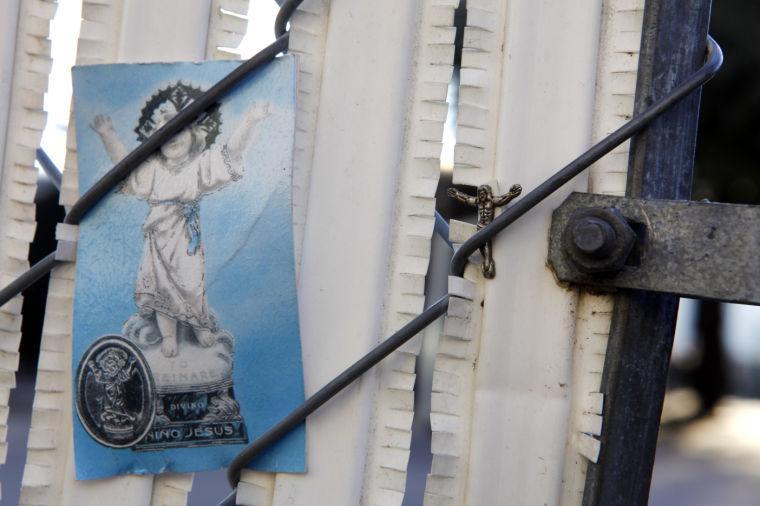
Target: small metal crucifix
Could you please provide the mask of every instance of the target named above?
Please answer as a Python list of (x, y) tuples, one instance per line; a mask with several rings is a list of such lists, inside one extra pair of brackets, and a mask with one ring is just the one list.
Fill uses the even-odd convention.
[[(471, 196), (454, 188), (449, 188), (447, 192), (448, 196), (466, 204), (478, 208), (478, 216), (477, 229), (478, 231), (485, 227), (492, 222), (495, 216), (495, 208), (506, 205), (521, 194), (522, 188), (519, 184), (511, 185), (509, 190), (506, 194), (498, 196), (494, 196), (490, 185), (479, 185), (475, 196)], [(490, 279), (495, 277), (495, 264), (492, 255), (492, 245), (489, 239), (480, 249), (483, 259), (482, 268), (483, 276)]]

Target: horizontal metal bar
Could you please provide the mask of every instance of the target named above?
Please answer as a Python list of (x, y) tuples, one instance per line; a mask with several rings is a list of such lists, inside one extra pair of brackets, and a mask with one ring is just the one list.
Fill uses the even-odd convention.
[[(703, 202), (640, 199), (581, 193), (572, 193), (554, 213), (550, 232), (549, 263), (560, 281), (606, 289), (623, 288), (668, 293), (689, 297), (756, 305), (760, 305), (760, 257), (756, 254), (760, 247), (760, 206), (753, 206)], [(637, 242), (627, 264), (618, 273), (596, 275), (583, 272), (568, 254), (563, 239), (564, 232), (574, 213), (591, 208), (615, 208), (639, 231)]]
[(661, 99), (657, 101), (614, 132), (592, 147), (519, 200), (505, 211), (495, 218), (493, 222), (470, 237), (454, 254), (451, 264), (451, 275), (461, 276), (469, 257), (482, 245), (541, 202), (547, 197), (582, 172), (592, 164), (647, 126), (664, 112), (712, 78), (722, 65), (723, 57), (721, 47), (708, 35), (708, 51), (705, 64), (687, 80)]

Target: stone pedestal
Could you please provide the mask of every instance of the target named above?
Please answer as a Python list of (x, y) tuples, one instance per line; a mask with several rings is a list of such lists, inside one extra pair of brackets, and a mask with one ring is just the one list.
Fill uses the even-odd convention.
[(152, 450), (171, 447), (186, 447), (225, 444), (244, 444), (248, 442), (247, 431), (234, 395), (232, 376), (234, 357), (234, 338), (228, 331), (220, 330), (216, 336), (216, 342), (208, 347), (200, 346), (189, 327), (180, 327), (178, 334), (178, 354), (168, 358), (161, 352), (161, 342), (153, 323), (149, 319), (137, 324), (128, 321), (124, 328), (127, 337), (140, 347), (155, 382), (155, 403), (156, 413), (154, 421), (144, 438), (134, 446), (134, 450)]

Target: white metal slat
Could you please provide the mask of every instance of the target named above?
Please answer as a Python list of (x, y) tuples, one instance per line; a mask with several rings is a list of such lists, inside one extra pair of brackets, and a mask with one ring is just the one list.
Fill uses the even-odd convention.
[(5, 147), (8, 122), (10, 118), (11, 96), (14, 73), (14, 67), (17, 39), (26, 37), (17, 31), (19, 15), (20, 0), (12, 0), (0, 4), (0, 98), (0, 141), (0, 160), (4, 160)]
[[(573, 388), (572, 373), (576, 302), (576, 293), (558, 287), (544, 264), (549, 214), (571, 188), (566, 188), (510, 227), (495, 240), (496, 279), (486, 282), (481, 332), (479, 352), (475, 358), (460, 357), (456, 360), (469, 360), (470, 369), (443, 371), (452, 358), (440, 356), (435, 371), (440, 373), (440, 413), (456, 410), (456, 405), (470, 399), (464, 423), (434, 428), (434, 463), (425, 504), (503, 504), (508, 497), (510, 504), (559, 504), (562, 493), (562, 480)], [(468, 26), (465, 33), (459, 127), (466, 127), (465, 145), (458, 152), (455, 181), (480, 185), (497, 179), (501, 191), (518, 181), (528, 191), (586, 148), (591, 140), (602, 1), (590, 6), (585, 2), (514, 1), (505, 4), (486, 0), (468, 1)], [(585, 188), (585, 176), (569, 186)]]
[[(384, 336), (382, 303), (387, 289), (389, 244), (396, 230), (397, 183), (406, 141), (408, 97), (415, 47), (413, 35), (417, 29), (418, 13), (415, 3), (395, 1), (381, 5), (333, 0), (330, 5), (314, 150), (299, 286), (305, 376), (307, 395), (330, 379)], [(378, 385), (376, 372), (367, 375), (307, 421), (309, 472), (305, 475), (276, 475), (272, 504), (356, 504), (361, 503), (365, 464)], [(333, 240), (343, 234), (352, 237), (351, 242)]]
[[(389, 336), (422, 311), (425, 299), (425, 279), (430, 258), (435, 206), (435, 193), (440, 172), (440, 157), (444, 119), (427, 116), (427, 105), (431, 104), (446, 107), (446, 94), (453, 70), (455, 28), (453, 24), (457, 2), (449, 0), (425, 0), (418, 3), (415, 33), (416, 45), (412, 59), (414, 63), (409, 81), (409, 109), (399, 181), (396, 192), (397, 200), (384, 313), (383, 336)], [(385, 359), (378, 369), (379, 382), (371, 431), (368, 443), (368, 457), (365, 469), (363, 503), (375, 506), (401, 506), (406, 486), (414, 412), (415, 368), (423, 337), (418, 336)], [(434, 134), (430, 136), (431, 124)]]
[[(298, 57), (296, 129), (294, 143), (292, 178), (294, 253), (296, 264), (296, 275), (299, 280), (303, 245), (303, 239), (309, 201), (309, 188), (314, 151), (315, 135), (322, 81), (322, 75), (329, 8), (329, 0), (305, 0), (293, 14), (290, 21), (289, 52)], [(268, 506), (272, 503), (274, 495), (275, 473), (264, 473), (251, 470), (243, 470), (235, 499), (242, 506)]]
[[(492, 409), (486, 416), (499, 418), (513, 433), (504, 435), (504, 427), (482, 426), (476, 431), (470, 432), (467, 427), (457, 427), (449, 432), (438, 429), (446, 447), (435, 458), (426, 504), (480, 504), (484, 501), (499, 505), (498, 498), (510, 497), (510, 504), (558, 503), (568, 505), (581, 503), (585, 477), (586, 457), (593, 459), (599, 443), (588, 434), (598, 432), (603, 399), (598, 392), (600, 375), (599, 364), (605, 351), (611, 305), (610, 298), (582, 293), (577, 310), (577, 324), (574, 304), (567, 306), (565, 310), (542, 304), (541, 299), (557, 289), (547, 285), (536, 290), (526, 289), (526, 282), (534, 283), (540, 276), (535, 273), (529, 278), (515, 279), (510, 273), (523, 271), (525, 262), (521, 260), (511, 260), (519, 254), (533, 254), (543, 258), (545, 247), (536, 251), (525, 244), (516, 245), (519, 238), (501, 239), (503, 247), (511, 247), (509, 265), (501, 268), (502, 276), (506, 268), (509, 279), (502, 279), (500, 288), (496, 283), (494, 293), (504, 296), (506, 283), (516, 284), (521, 297), (528, 297), (533, 310), (520, 312), (529, 324), (519, 323), (507, 328), (513, 331), (501, 332), (501, 339), (517, 340), (524, 350), (535, 346), (536, 337), (542, 340), (558, 335), (567, 339), (574, 336), (574, 347), (571, 352), (566, 345), (537, 354), (518, 350), (518, 360), (532, 362), (531, 368), (521, 367), (502, 353), (495, 353), (499, 357), (480, 357), (480, 362), (487, 360), (492, 363), (490, 374), (492, 379), (499, 376), (496, 366), (508, 371), (502, 375), (509, 380), (491, 385), (489, 394), (480, 401), (493, 403), (494, 399), (503, 396), (502, 403), (512, 408), (501, 411)], [(641, 9), (643, 1), (634, 6), (628, 1), (604, 0), (604, 15), (596, 74), (596, 95), (592, 104), (587, 96), (573, 102), (581, 119), (580, 128), (587, 128), (584, 111), (593, 106), (594, 114), (592, 140), (597, 141), (630, 117), (630, 109), (620, 108), (620, 96), (632, 97), (635, 90), (635, 57), (620, 52), (621, 38), (638, 40), (641, 27)], [(546, 379), (557, 367), (549, 368), (552, 354), (566, 360), (572, 356), (572, 381), (555, 385), (571, 391), (570, 417), (567, 426), (567, 444), (564, 457), (564, 472), (558, 444), (550, 456), (542, 452), (547, 428), (553, 418), (560, 421), (553, 424), (560, 429), (565, 420), (562, 416), (538, 415), (530, 409), (530, 397), (539, 399), (548, 397), (539, 384), (530, 389), (531, 382), (544, 376), (544, 388), (551, 389)], [(588, 179), (592, 191), (624, 192), (627, 148), (623, 146), (594, 166)], [(466, 449), (464, 453), (472, 458), (468, 471), (466, 459), (457, 466), (451, 466), (451, 453), (458, 451), (445, 437), (464, 433), (464, 447), (469, 448), (469, 438), (477, 438), (493, 447), (495, 451), (512, 452), (516, 457), (497, 461), (484, 449), (472, 456)], [(535, 62), (520, 62), (514, 53), (520, 50), (533, 57), (545, 55), (544, 44), (509, 43), (510, 37), (520, 39), (519, 35), (507, 34), (505, 39), (508, 58), (518, 60), (510, 66), (517, 77), (527, 70), (529, 80), (541, 75), (532, 68)], [(471, 65), (490, 68), (483, 38), (475, 39), (480, 48), (469, 60)], [(505, 146), (505, 151), (514, 150), (516, 144), (524, 144), (524, 150), (514, 156), (532, 160), (531, 150), (537, 150), (534, 144), (515, 142)], [(467, 395), (468, 390), (460, 385), (462, 376), (446, 383), (442, 374), (440, 390), (454, 386), (454, 393)], [(501, 99), (505, 100), (511, 91), (523, 101), (529, 93), (519, 93), (520, 87), (514, 83), (510, 88), (507, 76), (507, 84), (502, 84)], [(531, 11), (522, 11), (517, 10), (510, 14), (515, 23), (530, 26)], [(541, 321), (549, 311), (565, 316), (565, 320), (548, 325)], [(519, 315), (508, 306), (520, 305), (513, 297), (507, 301), (507, 316), (514, 320)], [(542, 100), (551, 99), (555, 93), (551, 91), (551, 83), (546, 83), (542, 91)], [(585, 78), (581, 82), (591, 83), (588, 58), (581, 56), (582, 63), (586, 68)], [(519, 123), (526, 119), (524, 111), (513, 123), (530, 130), (530, 118), (527, 126)], [(459, 398), (452, 396), (453, 402), (442, 402), (444, 410), (452, 410)], [(532, 461), (539, 460), (544, 467), (531, 473)], [(559, 40), (565, 39), (560, 30), (539, 30), (556, 35)], [(465, 120), (484, 119), (488, 110), (478, 109), (484, 111)], [(503, 313), (505, 300), (490, 301)], [(524, 239), (532, 233), (526, 226), (518, 234)], [(544, 227), (534, 221), (532, 226), (538, 229), (538, 234), (545, 234)], [(486, 314), (486, 318), (505, 324), (504, 319)], [(473, 101), (463, 107), (477, 108), (479, 102)], [(463, 167), (470, 170), (475, 165), (464, 160)], [(571, 53), (566, 60), (578, 65), (578, 58), (573, 59)], [(578, 76), (572, 73), (561, 75), (558, 79)], [(469, 497), (463, 494), (464, 488), (470, 486)], [(468, 21), (479, 20), (479, 16), (468, 16)], [(571, 25), (574, 18), (568, 16), (565, 22)], [(593, 49), (594, 41), (586, 40), (586, 44)], [(550, 428), (559, 441), (559, 431)], [(514, 465), (523, 466), (527, 471), (521, 472)], [(509, 373), (512, 368), (519, 369), (519, 374)], [(487, 462), (499, 472), (489, 471)], [(519, 111), (506, 106), (512, 114)], [(482, 334), (484, 339), (488, 337), (488, 330)], [(483, 7), (479, 4), (468, 3), (472, 6)], [(546, 114), (542, 107), (538, 114)], [(486, 299), (486, 313), (490, 300)], [(496, 482), (504, 483), (500, 489)], [(467, 65), (467, 55), (462, 66)], [(537, 2), (533, 7), (541, 9)], [(548, 481), (545, 475), (553, 475)], [(488, 405), (481, 410), (490, 410)], [(532, 105), (538, 102), (528, 100)], [(470, 397), (478, 398), (471, 392)], [(575, 139), (580, 144), (583, 139)], [(493, 335), (499, 327), (494, 327)], [(567, 403), (563, 397), (560, 402)]]
[[(42, 108), (50, 68), (49, 21), (58, 5), (53, 1), (11, 0), (0, 5), (3, 45), (0, 55), (0, 157), (2, 164), (0, 171), (0, 282), (4, 285), (28, 268), (27, 255), (36, 228), (34, 198), (36, 189), (35, 148), (40, 143), (42, 129), (46, 116)], [(15, 387), (15, 372), (18, 368), (22, 297), (18, 296), (0, 308), (0, 334), (3, 341), (0, 365), (0, 464), (5, 462), (9, 395), (11, 389)]]
[[(565, 458), (561, 504), (565, 506), (581, 505), (588, 461), (596, 462), (600, 446), (596, 431), (585, 430), (589, 418), (595, 419), (593, 426), (601, 427), (604, 399), (600, 392), (603, 361), (609, 335), (613, 305), (613, 296), (593, 294), (581, 289), (577, 310), (573, 357), (572, 397)], [(632, 51), (621, 52), (621, 38), (630, 46), (630, 39), (640, 41), (643, 21), (644, 0), (604, 0), (597, 70), (597, 80), (592, 141), (597, 142), (620, 126), (632, 115), (637, 73), (638, 42)], [(615, 195), (625, 194), (629, 142), (628, 141), (589, 168), (589, 191)], [(623, 111), (619, 108), (620, 97), (625, 97), (630, 108)]]
[[(285, 478), (285, 481), (289, 480), (287, 479), (289, 478)], [(393, 293), (392, 291), (391, 293)], [(381, 465), (381, 467), (382, 467), (382, 466)]]
[[(568, 416), (576, 293), (558, 287), (545, 264), (548, 225), (551, 211), (571, 189), (585, 187), (585, 178), (580, 178), (530, 212), (494, 241), (498, 281), (486, 284), (481, 350), (477, 368), (466, 504), (495, 504), (507, 494), (515, 498), (517, 504), (557, 504), (559, 500)], [(519, 181), (526, 189), (534, 187), (590, 145), (601, 3), (572, 2), (519, 1), (509, 4), (505, 32), (497, 149), (494, 174), (505, 185)]]

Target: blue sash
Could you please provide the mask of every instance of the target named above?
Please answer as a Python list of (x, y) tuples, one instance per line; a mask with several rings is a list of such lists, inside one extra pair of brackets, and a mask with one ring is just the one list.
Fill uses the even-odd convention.
[(198, 202), (183, 203), (182, 212), (185, 218), (185, 232), (189, 240), (187, 251), (188, 255), (192, 256), (196, 254), (200, 246), (201, 232), (199, 214), (199, 206)]

